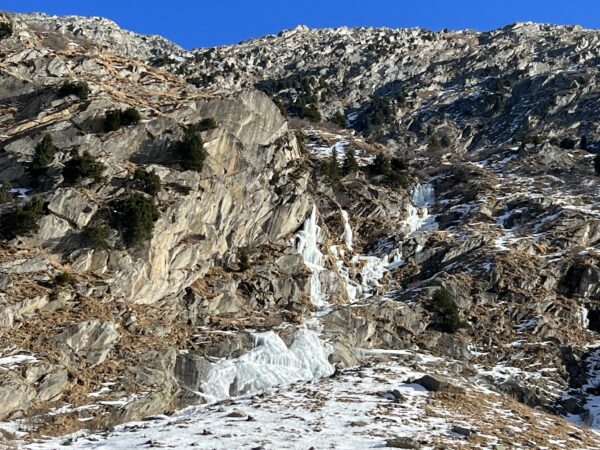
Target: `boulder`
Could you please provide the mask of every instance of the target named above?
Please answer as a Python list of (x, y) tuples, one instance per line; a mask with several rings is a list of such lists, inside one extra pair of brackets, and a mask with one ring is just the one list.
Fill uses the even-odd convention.
[(5, 291), (11, 288), (13, 284), (13, 280), (11, 276), (7, 274), (1, 273), (0, 274), (0, 290)]
[(447, 333), (430, 333), (421, 341), (426, 349), (438, 354), (458, 360), (465, 363), (474, 358), (469, 348), (469, 344), (464, 337), (462, 337)]
[(79, 228), (85, 227), (93, 216), (98, 208), (96, 204), (75, 189), (67, 188), (69, 189), (59, 189), (50, 200), (48, 206), (48, 210), (59, 217), (69, 222)]
[(576, 295), (587, 298), (598, 298), (600, 291), (600, 269), (592, 265), (577, 263), (571, 266), (561, 281), (561, 286), (568, 295)]
[(466, 437), (468, 437), (476, 433), (474, 430), (461, 426), (456, 425), (452, 427), (451, 431), (459, 435)]
[(168, 348), (161, 351), (149, 351), (143, 354), (138, 358), (140, 363), (130, 368), (136, 383), (142, 386), (150, 388), (159, 388), (163, 389), (170, 388), (175, 382), (174, 371), (177, 356), (175, 348)]
[(35, 396), (35, 392), (20, 376), (10, 373), (3, 374), (0, 374), (0, 420), (5, 418), (15, 411), (24, 410), (30, 407), (31, 403)]
[(412, 381), (412, 383), (420, 385), (427, 390), (432, 392), (436, 392), (449, 391), (453, 389), (453, 385), (452, 385), (447, 377), (440, 375), (429, 375), (429, 374), (422, 377)]
[(66, 390), (69, 384), (68, 379), (68, 374), (67, 370), (59, 370), (58, 372), (52, 373), (45, 376), (41, 381), (37, 390), (36, 401), (48, 401), (56, 398)]
[(73, 228), (69, 222), (55, 215), (51, 214), (42, 217), (39, 222), (39, 230), (34, 237), (38, 241), (39, 241), (44, 248), (50, 248), (55, 247), (60, 244), (63, 237), (73, 229)]
[(197, 107), (201, 117), (213, 117), (217, 123), (231, 131), (244, 145), (250, 148), (268, 144), (280, 137), (287, 131), (287, 122), (277, 107), (267, 95), (260, 91), (253, 90), (240, 93), (237, 97), (229, 99), (222, 99), (199, 103)]
[(181, 387), (192, 392), (197, 392), (201, 390), (202, 383), (207, 377), (212, 365), (207, 359), (199, 355), (189, 353), (177, 355), (174, 371), (174, 375)]
[(55, 338), (62, 352), (71, 364), (75, 364), (79, 358), (87, 359), (87, 363), (92, 366), (100, 364), (104, 361), (120, 337), (115, 323), (110, 321), (104, 321), (96, 319), (75, 324), (70, 326)]
[(31, 274), (31, 273), (48, 271), (52, 269), (52, 265), (48, 259), (41, 255), (32, 255), (25, 258), (10, 260), (0, 263), (0, 273), (9, 274)]
[(121, 407), (102, 420), (107, 427), (112, 425), (126, 422), (137, 421), (149, 416), (162, 413), (168, 408), (172, 401), (172, 392), (168, 390), (159, 392), (155, 392), (134, 400)]

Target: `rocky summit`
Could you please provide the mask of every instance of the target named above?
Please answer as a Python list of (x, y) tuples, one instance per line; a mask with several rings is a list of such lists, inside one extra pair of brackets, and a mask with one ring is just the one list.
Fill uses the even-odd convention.
[(29, 449), (80, 448), (213, 448), (600, 449), (600, 71), (600, 31), (520, 22), (491, 32), (368, 28), (310, 29), (305, 26), (231, 46), (187, 51), (160, 37), (134, 34), (105, 19), (3, 13), (0, 22), (0, 447)]

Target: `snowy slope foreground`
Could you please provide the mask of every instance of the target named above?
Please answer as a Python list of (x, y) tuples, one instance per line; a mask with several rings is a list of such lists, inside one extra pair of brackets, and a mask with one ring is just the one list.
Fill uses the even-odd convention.
[(389, 361), (343, 371), (328, 379), (295, 385), (244, 398), (240, 398), (204, 407), (191, 407), (172, 416), (159, 416), (117, 427), (114, 431), (98, 433), (78, 433), (69, 437), (23, 447), (32, 450), (43, 450), (66, 446), (73, 449), (122, 450), (144, 448), (257, 449), (340, 449), (348, 450), (389, 447), (430, 449), (443, 447), (448, 449), (471, 448), (491, 449), (527, 447), (533, 445), (537, 448), (599, 448), (592, 436), (556, 417), (537, 411), (524, 420), (519, 404), (507, 400), (481, 386), (461, 384), (459, 394), (444, 394), (458, 399), (446, 403), (412, 380), (418, 379), (425, 373), (404, 365), (409, 360), (414, 367), (429, 371), (434, 367), (440, 368), (441, 359), (401, 351)]

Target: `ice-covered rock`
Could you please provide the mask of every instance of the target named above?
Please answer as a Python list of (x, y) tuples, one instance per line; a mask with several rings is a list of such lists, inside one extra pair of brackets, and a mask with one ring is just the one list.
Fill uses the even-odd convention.
[(405, 220), (406, 233), (409, 235), (422, 231), (430, 231), (436, 229), (435, 216), (430, 215), (429, 209), (435, 202), (435, 194), (432, 184), (418, 184), (412, 188), (410, 202), (407, 206), (407, 217)]
[(347, 248), (352, 251), (353, 243), (353, 233), (351, 225), (349, 221), (349, 216), (347, 211), (341, 210), (341, 214), (343, 222), (344, 228), (344, 233), (343, 237)]
[(322, 341), (315, 331), (300, 327), (294, 334), (292, 344), (288, 347), (280, 337), (273, 331), (254, 334), (255, 342), (255, 347), (250, 351), (237, 358), (224, 360), (216, 364), (209, 370), (205, 380), (202, 384), (202, 392), (208, 400), (215, 401), (237, 395), (250, 393), (276, 386), (289, 384), (301, 380), (309, 380), (331, 375), (335, 370), (327, 359), (333, 349)]
[(317, 209), (314, 204), (309, 216), (304, 223), (303, 229), (296, 234), (295, 239), (295, 247), (298, 252), (303, 255), (304, 261), (307, 266), (312, 273), (311, 284), (311, 299), (314, 305), (318, 307), (324, 307), (327, 301), (323, 298), (319, 274), (323, 269), (323, 254), (319, 249), (319, 239), (321, 230), (317, 222)]

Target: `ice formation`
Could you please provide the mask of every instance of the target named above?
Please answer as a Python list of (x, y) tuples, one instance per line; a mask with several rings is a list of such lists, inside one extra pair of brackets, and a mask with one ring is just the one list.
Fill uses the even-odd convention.
[(296, 249), (303, 257), (305, 263), (312, 272), (311, 283), (311, 300), (316, 307), (323, 307), (326, 303), (322, 296), (320, 283), (319, 274), (324, 268), (322, 267), (323, 261), (323, 255), (318, 247), (318, 241), (321, 230), (317, 223), (317, 210), (314, 205), (310, 215), (303, 224), (303, 229), (296, 234), (295, 239)]
[(330, 346), (321, 341), (317, 332), (304, 328), (300, 328), (295, 332), (292, 344), (288, 347), (278, 335), (272, 331), (254, 334), (255, 345), (253, 349), (237, 358), (224, 360), (218, 363), (211, 369), (206, 381), (203, 386), (203, 393), (209, 401), (218, 401), (239, 393), (245, 394), (260, 391), (278, 385), (283, 385), (302, 380), (309, 380), (321, 377), (330, 376), (334, 371), (333, 366), (329, 363), (328, 358), (332, 350)]
[(577, 313), (577, 317), (581, 325), (586, 330), (589, 326), (589, 320), (588, 316), (589, 312), (587, 308), (584, 306), (580, 306)]
[[(308, 380), (331, 375), (335, 370), (327, 359), (332, 351), (331, 346), (321, 341), (318, 332), (304, 326), (295, 332), (289, 348), (278, 334), (272, 331), (252, 334), (255, 340), (253, 349), (236, 358), (222, 360), (212, 367), (202, 387), (202, 394), (210, 401), (218, 401), (234, 395), (246, 394), (267, 389), (274, 386), (289, 384), (301, 380)], [(303, 256), (304, 262), (312, 273), (311, 282), (311, 300), (316, 307), (327, 306), (322, 295), (319, 274), (324, 269), (323, 265), (324, 257), (318, 246), (321, 230), (317, 223), (317, 207), (313, 206), (311, 213), (304, 223), (303, 228), (295, 235), (295, 250)], [(318, 328), (318, 319), (315, 315), (314, 320), (305, 323), (314, 323)]]
[(433, 205), (435, 198), (434, 190), (432, 185), (428, 183), (423, 185), (422, 184), (418, 184), (413, 187), (411, 195), (411, 200), (413, 204), (417, 207), (425, 207)]
[(412, 189), (411, 196), (411, 201), (407, 208), (408, 216), (405, 222), (406, 228), (409, 235), (422, 231), (429, 231), (434, 230), (438, 227), (435, 221), (435, 216), (430, 215), (428, 209), (435, 201), (434, 187), (430, 184), (418, 184)]
[(343, 220), (344, 226), (344, 235), (343, 235), (346, 246), (349, 250), (352, 250), (353, 244), (353, 233), (349, 220), (349, 216), (346, 210), (341, 210), (341, 215)]
[[(369, 255), (355, 255), (352, 259), (352, 265), (360, 267), (360, 285), (349, 279), (348, 268), (345, 268), (343, 262), (338, 259), (337, 266), (346, 283), (349, 301), (363, 300), (373, 295), (386, 271), (396, 269), (403, 264), (402, 252), (401, 248), (397, 248), (383, 256)], [(436, 229), (435, 216), (430, 215), (428, 209), (436, 201), (432, 184), (418, 184), (412, 189), (410, 202), (408, 206), (408, 217), (403, 221), (409, 236), (422, 231), (428, 231)], [(347, 211), (341, 210), (344, 228), (343, 238), (347, 249), (352, 250), (353, 234)], [(306, 224), (304, 230), (310, 229)], [(378, 255), (383, 252), (374, 251)], [(334, 252), (337, 258), (337, 248)]]

